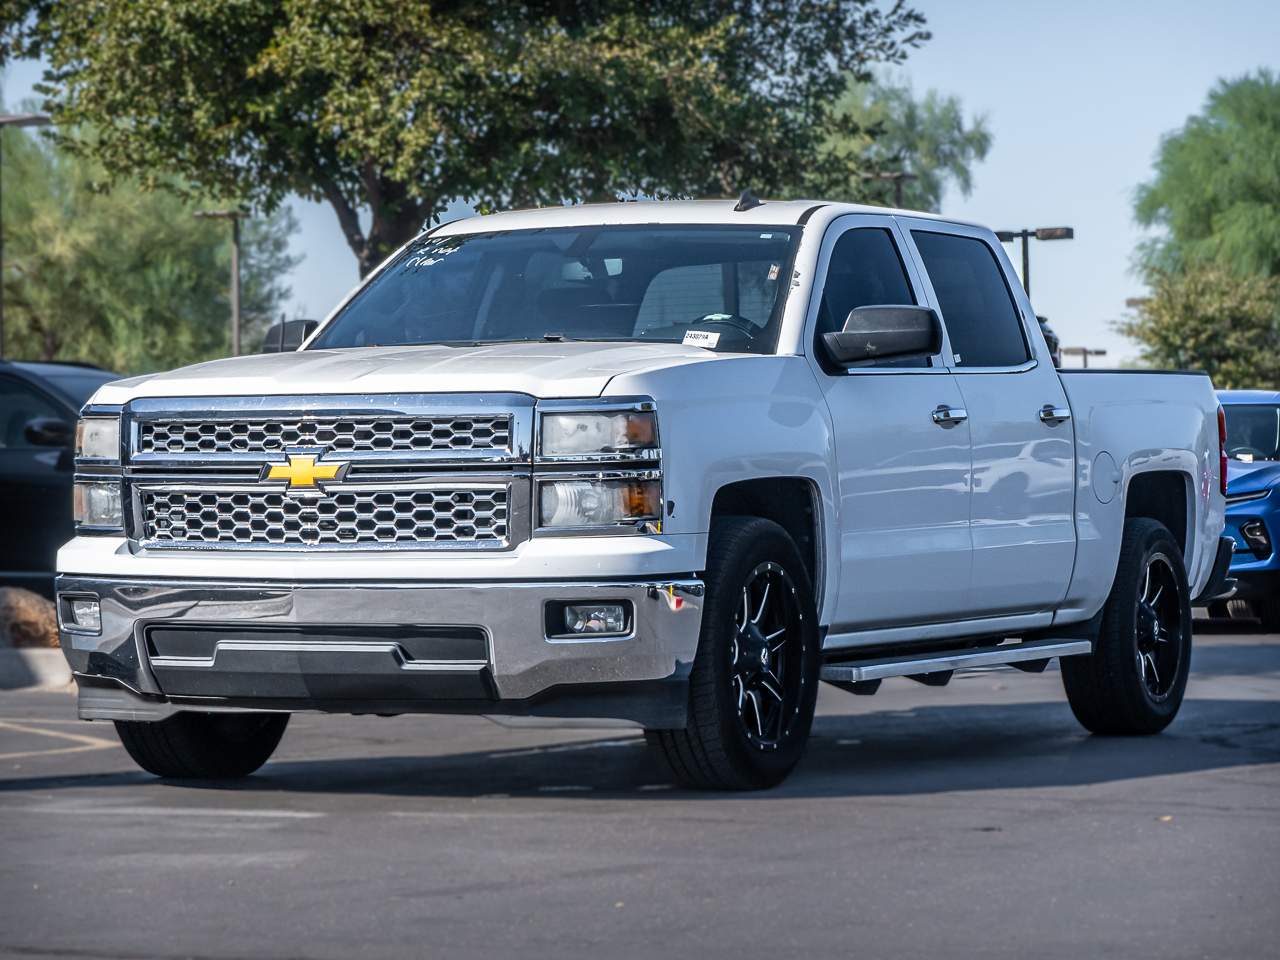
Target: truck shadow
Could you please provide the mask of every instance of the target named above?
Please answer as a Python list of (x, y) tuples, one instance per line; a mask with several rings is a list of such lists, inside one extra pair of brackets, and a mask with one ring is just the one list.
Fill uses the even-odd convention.
[[(774, 790), (733, 796), (736, 800), (766, 800), (793, 797), (862, 797), (1081, 786), (1280, 762), (1280, 707), (1273, 701), (1196, 699), (1187, 701), (1176, 723), (1160, 736), (1140, 738), (1090, 737), (1077, 725), (1064, 702), (1001, 705), (944, 705), (818, 717), (806, 757), (786, 783)], [(271, 794), (277, 804), (281, 794), (352, 794), (373, 797), (535, 797), (573, 801), (626, 799), (661, 803), (664, 798), (726, 800), (727, 794), (686, 792), (673, 788), (662, 765), (637, 736), (614, 734), (521, 749), (414, 756), (274, 760), (248, 781), (165, 782), (136, 773), (0, 780), (0, 792), (85, 787), (154, 785), (165, 789)]]

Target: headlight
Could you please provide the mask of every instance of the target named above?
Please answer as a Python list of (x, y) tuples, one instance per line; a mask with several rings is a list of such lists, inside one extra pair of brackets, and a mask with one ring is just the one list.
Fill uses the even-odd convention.
[(541, 417), (541, 458), (548, 459), (572, 457), (597, 459), (647, 457), (657, 456), (658, 436), (656, 416), (652, 410), (628, 410), (615, 412), (547, 413)]
[(73, 506), (74, 520), (78, 526), (97, 528), (123, 529), (121, 482), (117, 481), (95, 481), (75, 481), (73, 491)]
[(120, 454), (120, 419), (116, 417), (84, 417), (78, 421), (76, 429), (75, 446), (75, 458), (80, 459), (118, 461)]
[(661, 481), (656, 479), (628, 478), (601, 480), (573, 479), (545, 481), (539, 485), (539, 510), (540, 526), (546, 528), (610, 527), (625, 524), (637, 524), (647, 521), (661, 521)]

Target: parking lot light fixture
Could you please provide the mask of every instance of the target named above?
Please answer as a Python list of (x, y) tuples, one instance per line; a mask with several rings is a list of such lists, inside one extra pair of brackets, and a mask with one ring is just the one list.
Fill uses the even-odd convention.
[(215, 210), (211, 211), (199, 211), (195, 215), (201, 218), (230, 220), (232, 228), (232, 238), (230, 290), (231, 312), (231, 356), (239, 356), (241, 352), (241, 294), (240, 261), (241, 245), (240, 222), (243, 212), (238, 210)]
[(1029, 242), (1032, 238), (1045, 241), (1056, 240), (1068, 240), (1074, 238), (1074, 228), (1067, 226), (1057, 227), (1023, 228), (1015, 230), (996, 230), (996, 237), (1003, 243), (1010, 243), (1021, 239), (1022, 269), (1022, 280), (1025, 292), (1030, 296)]

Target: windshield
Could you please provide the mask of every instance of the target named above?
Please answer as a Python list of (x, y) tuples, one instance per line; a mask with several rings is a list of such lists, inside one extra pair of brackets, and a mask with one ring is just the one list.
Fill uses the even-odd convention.
[(1280, 406), (1268, 405), (1233, 405), (1223, 406), (1227, 423), (1227, 452), (1229, 457), (1243, 461), (1266, 460), (1280, 460)]
[(317, 337), (309, 349), (440, 343), (458, 344), (569, 339), (693, 343), (719, 350), (765, 353), (773, 350), (800, 227), (690, 226), (595, 226), (418, 238), (370, 282)]

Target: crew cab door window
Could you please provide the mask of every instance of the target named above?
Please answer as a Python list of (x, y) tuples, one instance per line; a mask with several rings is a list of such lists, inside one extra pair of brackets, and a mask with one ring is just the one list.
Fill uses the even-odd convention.
[(838, 239), (832, 253), (820, 303), (816, 330), (817, 336), (842, 329), (849, 312), (857, 307), (871, 305), (915, 305), (917, 300), (912, 290), (901, 258), (888, 230), (876, 228), (848, 230)]
[(977, 238), (916, 230), (912, 236), (929, 277), (950, 338), (954, 366), (959, 367), (1003, 367), (1018, 366), (1031, 359), (1018, 311), (993, 252), (983, 240)]

